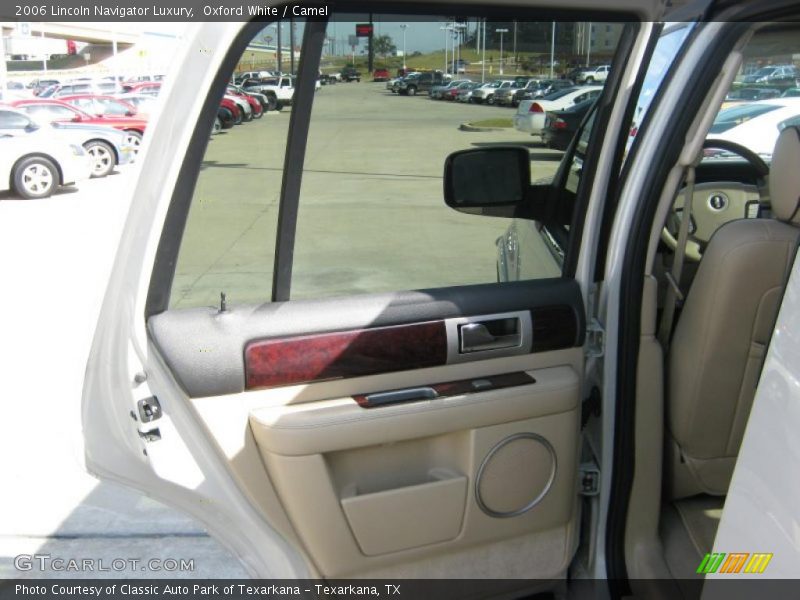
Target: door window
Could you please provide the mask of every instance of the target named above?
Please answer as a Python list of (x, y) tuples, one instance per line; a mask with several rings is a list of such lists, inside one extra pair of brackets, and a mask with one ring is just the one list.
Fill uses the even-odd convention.
[[(170, 296), (171, 308), (218, 304), (221, 291), (234, 303), (262, 303), (274, 297), (274, 267), (282, 184), (287, 171), (303, 168), (292, 257), (289, 299), (303, 299), (499, 282), (510, 230), (523, 230), (527, 241), (520, 280), (561, 276), (561, 264), (542, 243), (534, 222), (463, 214), (446, 207), (443, 200), (443, 166), (448, 155), (459, 150), (511, 144), (529, 149), (533, 181), (544, 182), (553, 179), (563, 153), (541, 147), (525, 128), (515, 128), (513, 113), (489, 104), (429, 101), (424, 88), (415, 96), (401, 96), (365, 77), (364, 81), (324, 86), (315, 92), (303, 162), (283, 163), (294, 99), (280, 97), (284, 110), (212, 134), (205, 152), (177, 260)], [(454, 21), (446, 17), (384, 17), (378, 29), (390, 42), (374, 52), (373, 68), (398, 69), (405, 62), (409, 70), (426, 70), (420, 81), (449, 80), (453, 62), (467, 67), (459, 78), (506, 88), (517, 78), (549, 76), (552, 66), (540, 56), (551, 47), (539, 33), (549, 33), (553, 23), (519, 20), (506, 25), (517, 30), (516, 55), (506, 35), (501, 61), (499, 29), (504, 25), (475, 18)], [(362, 73), (368, 71), (369, 55), (341, 45), (345, 24), (364, 20), (360, 15), (338, 15), (329, 22), (319, 70), (331, 76), (353, 66)], [(575, 41), (576, 23), (557, 23), (555, 76), (565, 76), (572, 67), (566, 57), (585, 51), (586, 42)], [(256, 57), (247, 49), (240, 62), (261, 69), (291, 71), (290, 57), (285, 54), (279, 67), (273, 54)], [(617, 45), (607, 50), (593, 48), (591, 57), (612, 60)], [(404, 38), (401, 24), (406, 24), (406, 56), (395, 56), (396, 43)], [(276, 25), (267, 25), (255, 38), (276, 37)], [(301, 21), (295, 25), (298, 44), (306, 27)], [(571, 204), (558, 218), (570, 222)], [(623, 24), (608, 23), (621, 33)]]

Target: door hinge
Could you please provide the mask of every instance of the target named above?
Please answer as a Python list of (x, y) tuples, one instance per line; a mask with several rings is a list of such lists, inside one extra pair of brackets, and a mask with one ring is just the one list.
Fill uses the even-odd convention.
[(137, 405), (140, 421), (143, 423), (148, 423), (161, 418), (162, 414), (161, 407), (157, 397), (153, 396), (138, 400)]
[(588, 322), (586, 333), (586, 356), (590, 358), (598, 358), (604, 356), (605, 335), (605, 331), (601, 324), (593, 317), (589, 323)]
[(599, 494), (600, 476), (600, 470), (594, 462), (587, 462), (581, 464), (579, 468), (579, 493), (584, 496), (594, 496)]

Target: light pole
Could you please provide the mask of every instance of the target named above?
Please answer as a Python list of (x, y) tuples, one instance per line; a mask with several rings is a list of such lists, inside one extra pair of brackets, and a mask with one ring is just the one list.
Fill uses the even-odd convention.
[(551, 47), (550, 70), (550, 79), (554, 79), (554, 59), (555, 37), (555, 33), (556, 23), (552, 21), (551, 43)]
[(456, 77), (457, 76), (458, 66), (461, 62), (461, 53), (462, 37), (464, 30), (466, 27), (466, 23), (457, 23), (453, 24), (455, 36), (455, 40), (458, 45), (458, 64), (456, 64), (455, 55), (455, 48), (454, 51), (454, 61), (453, 76)]
[(448, 68), (448, 34), (453, 28), (449, 24), (439, 28), (444, 31), (445, 48), (444, 49), (445, 52), (444, 57), (444, 72), (446, 75)]
[(593, 23), (589, 22), (587, 28), (587, 48), (586, 46), (587, 51), (586, 66), (589, 67), (590, 65), (591, 46), (592, 42), (592, 24)]
[(402, 30), (403, 34), (403, 69), (405, 72), (406, 66), (406, 30), (408, 26), (407, 24), (401, 24), (400, 26)]
[(481, 42), (482, 46), (481, 50), (482, 54), (481, 59), (481, 83), (485, 82), (486, 53), (486, 22), (485, 17), (482, 22), (482, 29)]
[(496, 29), (495, 32), (500, 34), (500, 66), (499, 75), (503, 75), (504, 71), (503, 50), (503, 35), (509, 32), (509, 30), (505, 28), (503, 29)]

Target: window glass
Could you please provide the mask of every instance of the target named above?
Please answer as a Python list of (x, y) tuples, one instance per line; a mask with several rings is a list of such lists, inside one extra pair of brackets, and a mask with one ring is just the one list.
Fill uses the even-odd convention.
[[(403, 82), (396, 93), (379, 84), (337, 86), (316, 95), (310, 130), (300, 202), (291, 291), (291, 299), (490, 283), (497, 282), (503, 260), (499, 246), (515, 220), (483, 217), (455, 212), (443, 203), (442, 185), (443, 165), (448, 155), (459, 150), (509, 144), (525, 147), (531, 154), (531, 176), (534, 181), (552, 179), (563, 152), (543, 148), (531, 131), (514, 127), (515, 111), (495, 103), (491, 91), (525, 87), (530, 79), (550, 76), (550, 35), (552, 23), (516, 22), (517, 49), (513, 45), (515, 23), (487, 23), (486, 63), (476, 50), (479, 21), (469, 19), (460, 24), (444, 18), (425, 22), (410, 21), (406, 27), (407, 67), (420, 73), (409, 78), (417, 87), (413, 96), (403, 94)], [(494, 83), (480, 102), (431, 101), (426, 97), (437, 73), (458, 73), (459, 58), (464, 61), (465, 71), (456, 77)], [(576, 60), (586, 60), (586, 39), (576, 40), (576, 23), (557, 23), (553, 76), (565, 78)], [(516, 278), (527, 279), (558, 276), (562, 267), (540, 241), (526, 244), (525, 265)], [(610, 23), (614, 45), (590, 44), (592, 60), (611, 61), (623, 26)], [(549, 110), (565, 108), (575, 103), (571, 90), (548, 95)], [(389, 37), (392, 44), (402, 43), (402, 21), (381, 23), (380, 34)], [(521, 221), (515, 225), (521, 236), (540, 237), (533, 221)], [(388, 55), (375, 63), (393, 70), (403, 66), (403, 60)], [(329, 25), (328, 38), (340, 36), (342, 22)], [(322, 71), (332, 70), (340, 59), (328, 56)], [(449, 47), (445, 59), (443, 34)], [(366, 62), (357, 60), (357, 67), (363, 70)], [(504, 54), (499, 53), (502, 33)], [(470, 123), (481, 129), (470, 132)], [(358, 21), (355, 15), (342, 21)], [(537, 132), (542, 130), (537, 116)]]
[(0, 111), (0, 128), (7, 129), (25, 129), (30, 123), (29, 119), (25, 116), (15, 112), (9, 111)]
[(98, 99), (97, 102), (102, 110), (102, 114), (110, 115), (125, 116), (131, 110), (120, 103), (106, 99)]
[[(259, 86), (260, 94), (281, 98), (282, 109), (248, 121), (239, 115), (237, 124), (210, 134), (193, 197), (175, 271), (170, 299), (170, 307), (218, 305), (221, 291), (234, 304), (266, 302), (271, 298), (277, 220), (293, 89), (277, 92), (278, 79)], [(254, 68), (277, 69), (277, 58), (274, 52), (248, 50), (244, 51), (236, 68), (236, 73)], [(277, 42), (277, 24), (265, 26), (253, 39), (259, 46)], [(221, 109), (239, 112), (233, 96), (227, 95), (220, 103)], [(289, 72), (293, 66), (288, 51), (281, 54), (281, 70)], [(289, 25), (285, 22), (280, 24), (283, 44), (289, 44)], [(301, 38), (303, 23), (296, 24), (297, 45)], [(300, 56), (296, 56), (295, 69)]]
[[(473, 18), (375, 16), (372, 65), (367, 38), (351, 39), (356, 23), (369, 22), (369, 15), (335, 15), (327, 27), (304, 159), (291, 278), (291, 300), (440, 287), (559, 276), (562, 268), (543, 243), (535, 222), (464, 214), (446, 206), (443, 199), (443, 169), (446, 158), (455, 151), (513, 144), (530, 153), (532, 180), (543, 186), (553, 179), (564, 153), (541, 144), (544, 113), (531, 113), (514, 92), (524, 87), (533, 96), (539, 89), (528, 82), (551, 80), (550, 90), (569, 81), (569, 72), (612, 61), (624, 25), (605, 22), (599, 40), (590, 39), (588, 23), (558, 22), (551, 64), (552, 22), (517, 21), (497, 22)], [(264, 99), (277, 97), (283, 108), (248, 122), (231, 97), (224, 98), (217, 125), (225, 128), (211, 134), (196, 185), (176, 265), (170, 307), (218, 305), (221, 291), (232, 304), (266, 302), (271, 298), (279, 206), (284, 170), (301, 167), (283, 164), (294, 90), (288, 51), (279, 66), (274, 51), (280, 26), (285, 45), (289, 36), (288, 22), (264, 27), (245, 50), (229, 82), (252, 72), (246, 90)], [(527, 245), (518, 257), (523, 266), (514, 277), (502, 275), (505, 240), (513, 229)], [(453, 79), (472, 81), (464, 95), (440, 94), (441, 100), (430, 100), (430, 90)], [(574, 105), (575, 86), (537, 99), (549, 103), (547, 110), (558, 110)], [(374, 82), (370, 67), (390, 71), (389, 82)], [(494, 102), (494, 90), (509, 88), (505, 103)], [(297, 22), (295, 44), (299, 48), (304, 25)], [(267, 78), (266, 71), (285, 74)], [(400, 73), (414, 73), (404, 82)]]
[(779, 105), (761, 104), (754, 103), (734, 106), (720, 111), (708, 133), (723, 133), (756, 117), (770, 112), (779, 108)]

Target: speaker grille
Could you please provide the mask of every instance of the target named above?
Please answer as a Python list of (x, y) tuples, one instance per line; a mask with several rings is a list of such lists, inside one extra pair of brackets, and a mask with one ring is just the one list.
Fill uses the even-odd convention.
[(551, 445), (545, 438), (533, 433), (525, 432), (508, 437), (500, 441), (492, 448), (481, 463), (476, 477), (475, 490), (476, 499), (479, 506), (485, 513), (493, 517), (501, 518), (517, 516), (531, 509), (542, 500), (549, 490), (556, 475), (556, 455)]

